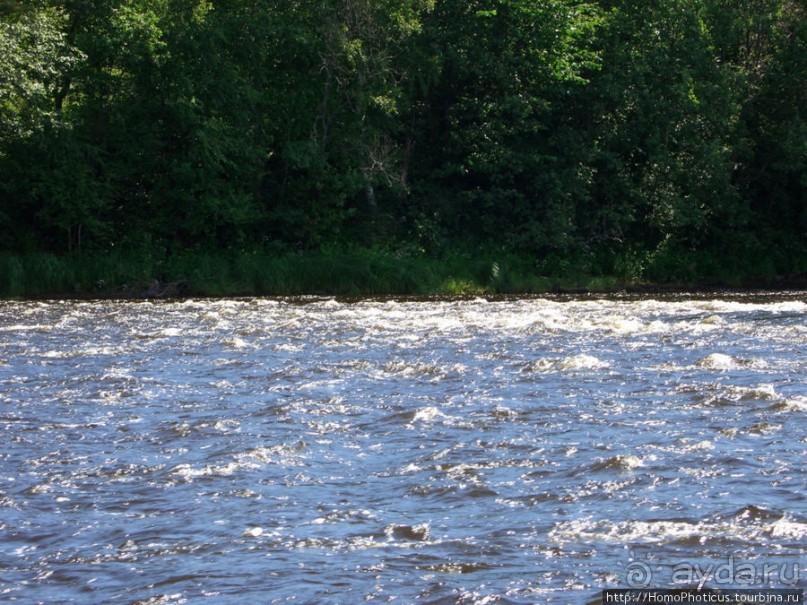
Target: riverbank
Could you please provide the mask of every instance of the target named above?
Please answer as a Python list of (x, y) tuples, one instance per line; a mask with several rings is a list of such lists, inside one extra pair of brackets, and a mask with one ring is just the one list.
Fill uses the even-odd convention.
[(726, 288), (745, 289), (791, 289), (807, 287), (807, 275), (774, 275), (743, 271), (720, 276), (697, 270), (702, 266), (693, 260), (683, 272), (664, 276), (651, 267), (606, 273), (592, 270), (591, 266), (576, 266), (568, 261), (542, 262), (506, 254), (447, 254), (438, 258), (367, 250), (334, 252), (299, 252), (276, 255), (265, 253), (218, 254), (186, 253), (167, 258), (120, 254), (58, 256), (49, 254), (0, 254), (0, 297), (10, 299), (77, 298), (155, 298), (245, 296), (288, 296), (312, 294), (342, 296), (528, 294), (571, 292), (659, 291)]

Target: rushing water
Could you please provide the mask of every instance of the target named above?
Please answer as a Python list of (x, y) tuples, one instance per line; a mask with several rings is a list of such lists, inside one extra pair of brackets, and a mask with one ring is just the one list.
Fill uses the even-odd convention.
[(712, 572), (705, 585), (803, 587), (807, 530), (805, 449), (807, 445), (807, 305), (804, 293), (777, 296), (482, 300), (437, 301), (233, 300), (229, 301), (0, 303), (0, 600), (54, 603), (361, 603), (588, 603), (604, 588), (705, 583), (697, 571)]

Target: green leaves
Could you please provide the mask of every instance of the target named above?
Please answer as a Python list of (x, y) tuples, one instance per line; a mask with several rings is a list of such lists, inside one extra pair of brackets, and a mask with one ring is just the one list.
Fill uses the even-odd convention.
[(776, 257), (798, 257), (807, 227), (806, 15), (803, 1), (649, 0), (640, 7), (626, 0), (149, 0), (0, 0), (0, 224), (3, 246), (58, 252), (150, 246), (162, 253), (184, 249), (237, 249), (274, 245), (304, 248), (357, 243), (438, 250), (462, 241), (473, 247), (483, 243), (536, 257), (543, 268), (578, 263), (620, 268), (628, 261), (720, 249), (727, 242), (786, 243), (789, 251)]
[(503, 0), (496, 2), (440, 2), (426, 29), (443, 58), (441, 78), (428, 101), (433, 115), (428, 124), (443, 124), (442, 147), (434, 154), (430, 177), (449, 190), (460, 190), (462, 194), (437, 198), (458, 200), (447, 208), (438, 209), (458, 222), (451, 228), (472, 231), (482, 238), (499, 241), (522, 250), (534, 251), (569, 245), (575, 209), (569, 207), (577, 176), (565, 183), (578, 159), (559, 143), (569, 102), (598, 67), (598, 50), (592, 44), (603, 17), (595, 4), (561, 1)]
[[(83, 54), (71, 44), (63, 30), (66, 24), (66, 17), (60, 10), (44, 9), (25, 11), (15, 19), (0, 19), (0, 138), (7, 140), (25, 138), (57, 117), (58, 104), (56, 100), (61, 88), (71, 73), (84, 58)], [(4, 151), (0, 145), (0, 155)]]

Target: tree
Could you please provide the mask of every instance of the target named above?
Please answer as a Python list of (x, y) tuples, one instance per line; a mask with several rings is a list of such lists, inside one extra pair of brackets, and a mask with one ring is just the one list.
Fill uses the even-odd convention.
[[(68, 247), (72, 245), (73, 237), (72, 230), (81, 224), (86, 209), (76, 209), (72, 200), (68, 202), (62, 197), (55, 199), (46, 192), (36, 192), (37, 180), (29, 184), (29, 170), (40, 171), (44, 166), (30, 160), (37, 157), (37, 150), (48, 149), (42, 133), (51, 133), (62, 140), (70, 136), (70, 124), (63, 114), (64, 106), (63, 86), (72, 72), (78, 68), (86, 57), (73, 44), (65, 32), (69, 18), (65, 11), (40, 3), (23, 6), (13, 3), (5, 3), (0, 18), (0, 169), (5, 176), (0, 182), (0, 222), (5, 223), (7, 234), (15, 233), (18, 240), (28, 238), (42, 223), (49, 224), (48, 215), (58, 215), (57, 226), (67, 232)], [(62, 163), (66, 175), (70, 173), (72, 162)], [(8, 178), (16, 173), (20, 179)]]
[(569, 167), (553, 136), (553, 128), (564, 119), (563, 110), (569, 95), (586, 86), (586, 71), (597, 69), (597, 50), (588, 44), (600, 22), (600, 12), (594, 4), (564, 1), (503, 0), (496, 2), (439, 2), (425, 29), (439, 59), (439, 80), (428, 90), (426, 104), (429, 117), (423, 121), (422, 139), (434, 141), (427, 153), (419, 157), (418, 175), (431, 184), (422, 194), (432, 202), (424, 213), (444, 217), (448, 231), (469, 234), (473, 238), (533, 252), (564, 246), (573, 226), (569, 222), (574, 214), (572, 190), (577, 184), (564, 181)]
[(795, 263), (805, 263), (805, 238), (807, 227), (807, 117), (804, 100), (807, 96), (807, 9), (803, 2), (788, 0), (762, 0), (736, 4), (711, 0), (709, 16), (714, 24), (716, 46), (721, 58), (732, 71), (743, 102), (737, 131), (741, 138), (733, 153), (737, 168), (733, 179), (751, 211), (745, 236), (746, 245), (752, 252), (755, 264), (762, 265), (771, 273), (793, 271)]
[(711, 238), (716, 226), (732, 229), (744, 221), (741, 200), (731, 182), (733, 165), (731, 154), (740, 107), (731, 75), (714, 55), (712, 38), (699, 0), (646, 3), (639, 12), (629, 2), (611, 2), (603, 59), (603, 70), (593, 90), (595, 111), (594, 170), (590, 236), (599, 234), (603, 248), (620, 254), (630, 247), (653, 251), (671, 247), (702, 248)]

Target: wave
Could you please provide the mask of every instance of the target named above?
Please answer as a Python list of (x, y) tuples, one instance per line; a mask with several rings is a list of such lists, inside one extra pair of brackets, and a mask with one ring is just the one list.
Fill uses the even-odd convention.
[(589, 370), (595, 370), (609, 367), (609, 363), (587, 354), (580, 354), (562, 358), (548, 358), (540, 359), (524, 364), (521, 369), (522, 373), (538, 373), (569, 372)]
[(738, 367), (737, 361), (732, 357), (728, 355), (719, 353), (712, 353), (698, 360), (695, 364), (696, 367), (705, 369), (722, 371), (734, 369)]
[(175, 466), (170, 472), (172, 476), (189, 483), (197, 478), (209, 477), (228, 477), (242, 471), (259, 469), (269, 464), (277, 464), (283, 466), (304, 466), (303, 462), (299, 460), (300, 454), (306, 447), (303, 442), (289, 445), (281, 445), (270, 447), (257, 447), (235, 455), (232, 460), (220, 464), (208, 465), (196, 467), (186, 463)]
[(796, 397), (779, 401), (771, 408), (775, 411), (807, 411), (807, 396), (796, 396)]
[(762, 514), (762, 509), (749, 508), (729, 517), (702, 521), (679, 520), (621, 521), (584, 519), (557, 523), (549, 533), (550, 540), (557, 543), (593, 542), (626, 543), (697, 545), (708, 543), (745, 543), (774, 542), (781, 545), (782, 540), (800, 541), (807, 538), (807, 523), (792, 519), (786, 515), (766, 512)]
[(597, 461), (590, 467), (589, 471), (606, 471), (610, 470), (623, 471), (632, 471), (644, 467), (645, 463), (642, 459), (634, 455), (617, 455), (605, 459), (601, 459)]
[[(692, 368), (719, 371), (729, 371), (739, 369), (764, 369), (769, 367), (768, 362), (762, 359), (745, 359), (739, 358), (723, 353), (712, 353), (697, 360)], [(682, 369), (677, 366), (670, 369)]]
[(387, 526), (384, 530), (385, 535), (394, 540), (419, 541), (428, 541), (430, 538), (430, 527), (428, 523), (415, 525), (405, 525), (397, 524)]
[(433, 381), (438, 381), (449, 377), (460, 378), (466, 369), (462, 364), (454, 364), (447, 366), (443, 366), (434, 363), (393, 361), (384, 364), (381, 368), (382, 376), (411, 379), (427, 379)]

